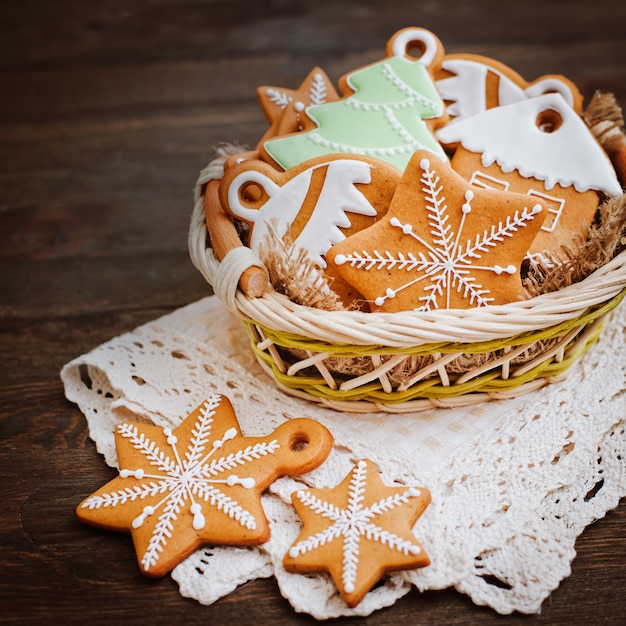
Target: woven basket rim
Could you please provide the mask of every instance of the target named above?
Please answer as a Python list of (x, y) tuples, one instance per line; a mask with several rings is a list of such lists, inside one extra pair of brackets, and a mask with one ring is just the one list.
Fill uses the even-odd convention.
[(626, 250), (583, 280), (557, 291), (540, 295), (523, 301), (477, 308), (395, 312), (327, 311), (295, 303), (269, 286), (265, 295), (259, 298), (249, 298), (237, 288), (238, 278), (251, 265), (264, 266), (247, 248), (238, 248), (237, 252), (245, 251), (246, 255), (230, 253), (220, 262), (216, 259), (210, 246), (204, 215), (204, 187), (209, 180), (221, 177), (221, 164), (213, 162), (200, 173), (196, 187), (195, 202), (189, 233), (189, 251), (193, 263), (213, 287), (216, 294), (232, 312), (240, 317), (280, 332), (307, 337), (318, 341), (359, 345), (381, 345), (399, 348), (444, 342), (471, 343), (499, 339), (557, 325), (582, 315), (586, 310), (600, 305), (616, 296), (626, 288)]

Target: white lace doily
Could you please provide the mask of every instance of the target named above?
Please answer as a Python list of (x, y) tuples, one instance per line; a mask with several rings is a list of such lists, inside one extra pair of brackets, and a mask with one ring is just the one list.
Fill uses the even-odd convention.
[[(469, 596), (476, 604), (488, 605), (500, 613), (539, 611), (542, 602), (570, 571), (576, 537), (591, 523), (616, 506), (626, 490), (626, 305), (613, 313), (600, 340), (570, 372), (566, 380), (513, 400), (482, 404), (460, 409), (439, 409), (411, 414), (346, 414), (283, 395), (260, 370), (249, 348), (246, 332), (215, 297), (206, 298), (110, 341), (66, 365), (61, 374), (67, 397), (78, 405), (88, 420), (90, 435), (110, 466), (116, 464), (113, 427), (122, 420), (149, 421), (162, 426), (175, 426), (211, 393), (220, 392), (231, 398), (244, 435), (266, 435), (289, 417), (306, 416), (322, 422), (334, 434), (335, 446), (326, 463), (300, 479), (280, 478), (262, 498), (273, 533), (269, 542), (256, 548), (205, 547), (184, 561), (172, 572), (182, 594), (208, 605), (250, 579), (275, 575), (281, 592), (296, 610), (322, 619), (346, 615), (365, 615), (393, 603), (414, 585), (420, 590), (453, 587)], [(290, 504), (290, 494), (304, 483), (315, 488), (338, 485), (355, 461), (367, 457), (376, 463), (386, 484), (399, 483), (429, 488), (433, 501), (413, 528), (415, 536), (429, 554), (432, 564), (423, 569), (390, 575), (354, 609), (347, 608), (328, 575), (292, 575), (282, 568), (282, 558), (300, 531), (300, 522)]]

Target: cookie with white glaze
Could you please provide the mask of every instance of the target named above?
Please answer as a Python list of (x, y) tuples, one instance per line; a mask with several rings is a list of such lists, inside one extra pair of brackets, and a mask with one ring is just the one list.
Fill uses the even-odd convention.
[(547, 251), (558, 251), (564, 245), (576, 244), (579, 238), (584, 238), (603, 197), (621, 194), (621, 188), (611, 161), (584, 122), (571, 106), (556, 92), (537, 97), (525, 99), (491, 109), (464, 119), (457, 120), (438, 130), (437, 135), (441, 142), (454, 151), (451, 161), (452, 167), (472, 184), (486, 188), (527, 194), (544, 202), (548, 212), (541, 230), (529, 249), (529, 258)]
[(452, 169), (449, 163), (438, 159), (426, 151), (417, 151), (407, 167), (385, 217), (374, 225), (333, 246), (327, 255), (330, 264), (335, 266), (339, 274), (367, 298), (373, 311), (395, 312), (411, 310), (428, 311), (447, 308), (468, 308), (502, 304), (527, 298), (520, 276), (521, 264), (545, 217), (545, 208), (541, 200), (526, 195), (485, 189), (472, 185)]
[(148, 424), (121, 423), (116, 429), (115, 435), (120, 474), (78, 505), (76, 512), (81, 521), (106, 529), (131, 532), (141, 572), (150, 577), (163, 576), (203, 544), (256, 545), (269, 540), (270, 528), (261, 504), (261, 494), (278, 476), (303, 474), (320, 465), (330, 453), (333, 438), (328, 430), (317, 422), (306, 418), (290, 420), (265, 437), (243, 437), (230, 402), (223, 395), (213, 395), (198, 407), (176, 429), (162, 428)]
[(296, 573), (329, 572), (344, 601), (351, 607), (355, 607), (386, 572), (427, 567), (430, 563), (429, 557), (412, 532), (413, 527), (431, 501), (430, 491), (422, 487), (388, 487), (382, 481), (374, 464), (368, 460), (360, 460), (337, 488), (303, 489), (292, 494), (292, 502), (304, 525), (302, 531), (283, 559), (285, 570)]

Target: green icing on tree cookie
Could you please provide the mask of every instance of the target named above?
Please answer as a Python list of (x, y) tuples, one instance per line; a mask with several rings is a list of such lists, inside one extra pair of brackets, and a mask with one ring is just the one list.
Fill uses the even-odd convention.
[(347, 82), (354, 93), (340, 100), (307, 108), (307, 114), (318, 128), (267, 141), (265, 151), (283, 168), (287, 169), (312, 158), (332, 153), (356, 154), (382, 159), (403, 171), (415, 150), (426, 149), (445, 159), (446, 155), (440, 145), (430, 132), (424, 120), (441, 116), (444, 111), (444, 106), (426, 68), (422, 63), (399, 56), (394, 56), (356, 71), (348, 76)]

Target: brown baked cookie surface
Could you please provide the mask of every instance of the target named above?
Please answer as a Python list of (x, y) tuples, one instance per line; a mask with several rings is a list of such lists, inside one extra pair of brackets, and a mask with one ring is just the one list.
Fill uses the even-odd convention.
[(343, 278), (367, 298), (373, 310), (393, 312), (408, 310), (428, 311), (445, 308), (465, 308), (507, 303), (526, 298), (520, 275), (521, 264), (546, 214), (541, 200), (520, 194), (484, 189), (472, 185), (452, 169), (449, 164), (422, 150), (415, 153), (404, 174), (386, 216), (371, 227), (333, 246), (327, 257)]
[(326, 571), (330, 573), (342, 597), (349, 606), (355, 607), (385, 572), (423, 567), (430, 565), (430, 559), (412, 532), (412, 527), (431, 501), (430, 492), (424, 488), (406, 487), (388, 487), (382, 481), (374, 464), (368, 460), (360, 460), (337, 487), (325, 489), (308, 489), (295, 492), (292, 496), (294, 507), (304, 523), (304, 528), (284, 558), (283, 564), (288, 571), (299, 573)]
[(115, 433), (120, 470), (118, 476), (82, 502), (75, 511), (82, 521), (105, 529), (131, 532), (141, 572), (152, 577), (163, 576), (203, 544), (256, 545), (267, 541), (271, 532), (260, 501), (261, 493), (279, 476), (306, 473), (325, 461), (332, 447), (332, 437), (327, 429), (315, 421), (305, 418), (289, 420), (265, 437), (243, 437), (229, 399), (215, 394), (197, 408), (176, 429), (162, 428), (147, 424), (121, 423)]

